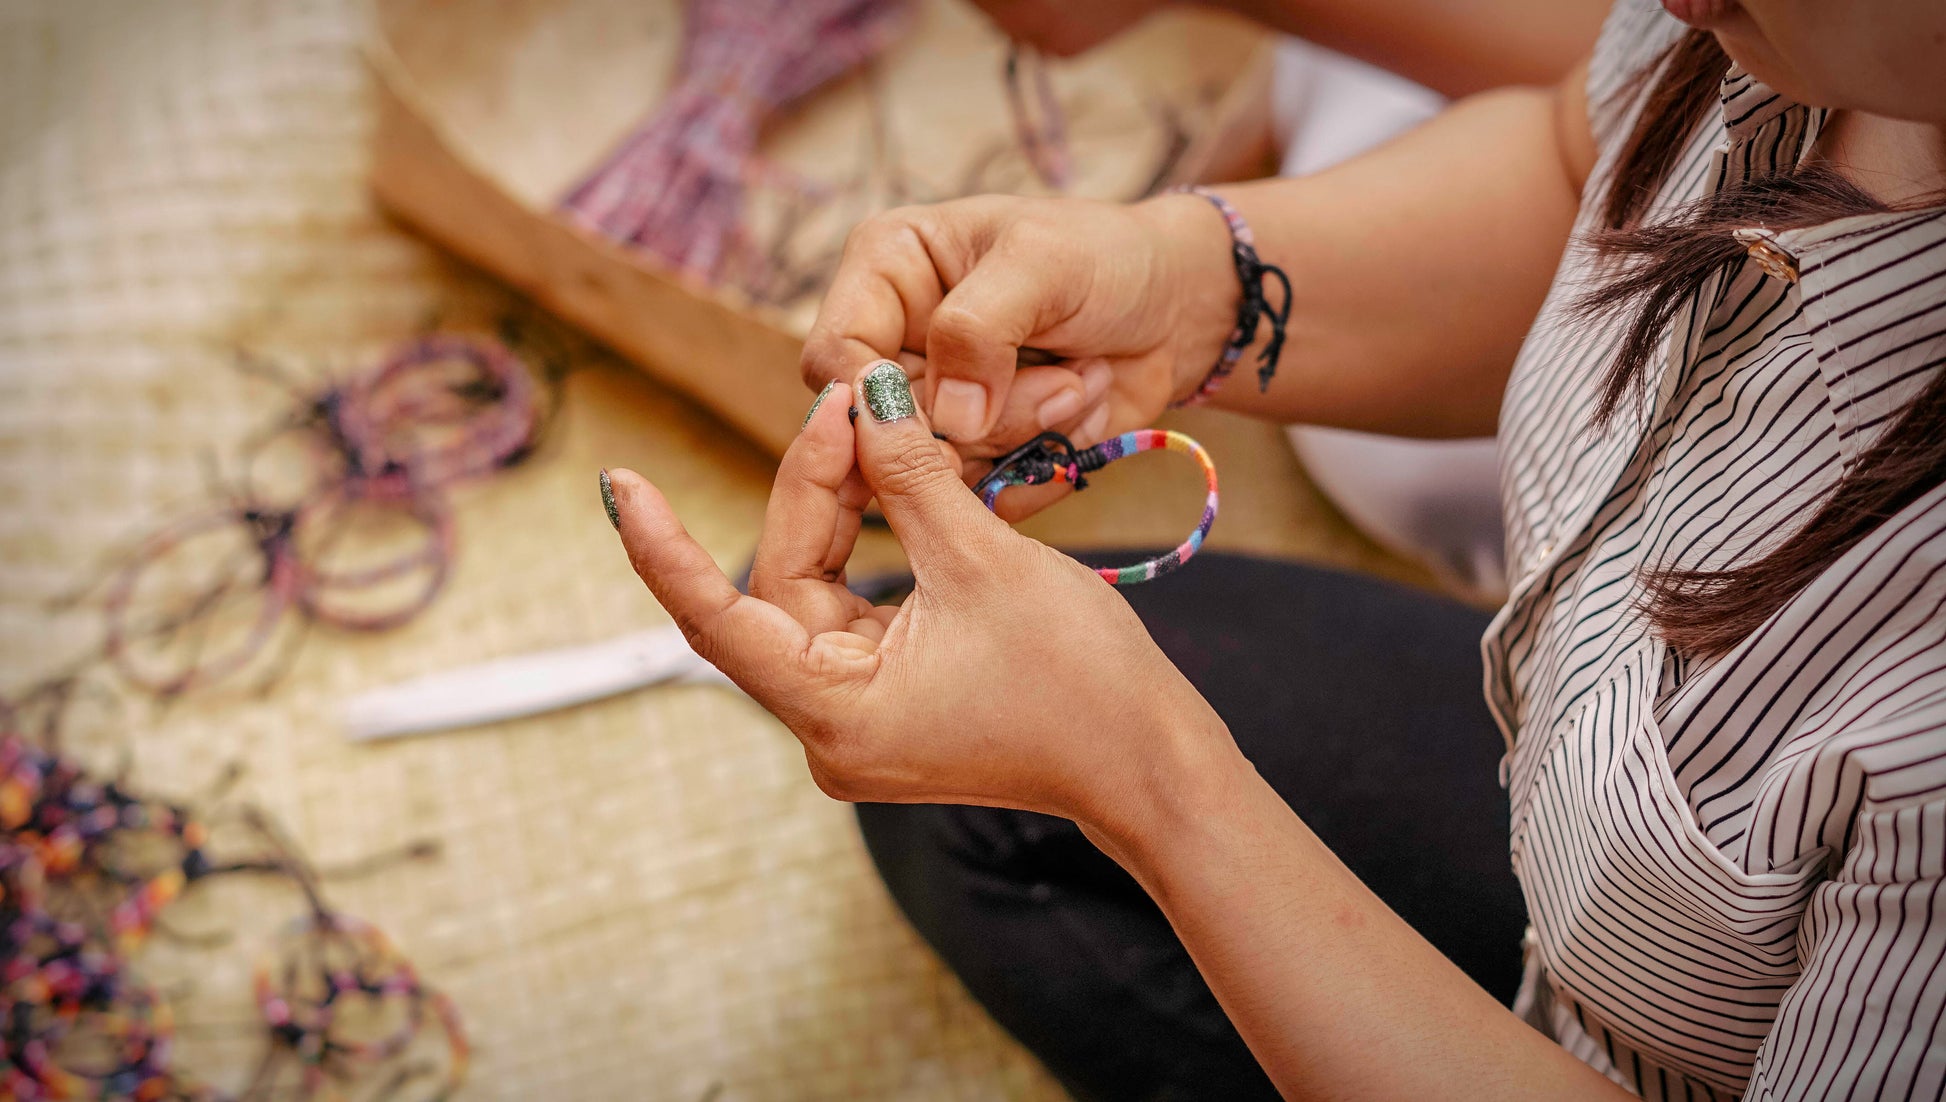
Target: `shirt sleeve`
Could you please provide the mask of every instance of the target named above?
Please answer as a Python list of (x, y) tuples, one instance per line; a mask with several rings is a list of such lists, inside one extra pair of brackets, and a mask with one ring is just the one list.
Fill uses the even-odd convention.
[[(1787, 992), (1761, 1051), (1745, 1097), (1750, 1102), (1837, 1098), (1853, 1099), (1940, 1098), (1946, 1091), (1946, 923), (1946, 879), (1940, 866), (1946, 851), (1946, 797), (1930, 792), (1920, 801), (1860, 815), (1840, 873), (1814, 891), (1799, 929), (1800, 978)], [(1874, 778), (1896, 788), (1896, 778)]]

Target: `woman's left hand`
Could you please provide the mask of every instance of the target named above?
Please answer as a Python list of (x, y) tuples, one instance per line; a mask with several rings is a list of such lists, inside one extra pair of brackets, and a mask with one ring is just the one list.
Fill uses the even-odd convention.
[[(623, 542), (638, 573), (697, 651), (790, 727), (803, 743), (812, 774), (824, 792), (846, 801), (982, 803), (1041, 811), (1104, 827), (1147, 806), (1177, 767), (1241, 758), (1219, 719), (1157, 647), (1129, 606), (1094, 571), (1007, 527), (963, 485), (955, 455), (931, 435), (925, 416), (904, 398), (905, 416), (881, 421), (862, 400), (855, 425), (845, 416), (856, 386), (838, 383), (781, 461), (747, 595), (742, 596), (682, 526), (654, 485), (626, 471), (612, 476)], [(900, 607), (874, 607), (844, 588), (844, 572), (865, 504), (875, 496), (909, 557), (916, 587)], [(894, 367), (877, 382), (903, 392), (906, 377)]]

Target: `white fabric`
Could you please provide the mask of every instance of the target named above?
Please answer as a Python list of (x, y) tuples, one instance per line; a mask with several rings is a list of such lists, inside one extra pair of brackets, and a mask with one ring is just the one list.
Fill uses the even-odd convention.
[[(1477, 599), (1496, 600), (1505, 593), (1500, 513), (1494, 440), (1422, 441), (1310, 426), (1293, 426), (1288, 435), (1313, 480), (1355, 525), (1387, 549), (1428, 566), (1448, 587)], [(1314, 173), (1357, 155), (1432, 117), (1445, 103), (1437, 93), (1379, 69), (1295, 38), (1279, 44), (1273, 82), (1274, 121), (1283, 143), (1282, 172), (1286, 177)]]

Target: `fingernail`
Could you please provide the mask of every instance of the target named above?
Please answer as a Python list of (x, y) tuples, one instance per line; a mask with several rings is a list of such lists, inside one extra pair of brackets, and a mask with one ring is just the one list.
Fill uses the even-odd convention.
[(1109, 389), (1113, 376), (1113, 370), (1107, 363), (1097, 362), (1084, 370), (1082, 374), (1084, 399), (1086, 403), (1093, 403), (1099, 400)]
[(800, 428), (807, 426), (810, 421), (835, 386), (836, 379), (827, 382), (817, 395), (802, 421)]
[(988, 401), (986, 389), (977, 383), (958, 379), (941, 379), (936, 384), (932, 407), (932, 419), (935, 427), (950, 438), (968, 440), (976, 439), (983, 433)]
[(608, 471), (604, 468), (600, 470), (599, 477), (600, 490), (605, 512), (613, 527), (619, 532), (619, 515), (613, 492), (612, 482)]
[(1074, 438), (1076, 443), (1086, 446), (1090, 446), (1101, 441), (1109, 419), (1109, 409), (1105, 405), (1096, 409), (1078, 429)]
[(1037, 409), (1037, 420), (1040, 427), (1046, 429), (1070, 420), (1084, 408), (1086, 403), (1082, 391), (1075, 389), (1065, 389), (1044, 401)]
[(870, 370), (862, 380), (865, 402), (874, 419), (880, 422), (889, 422), (913, 416), (918, 412), (911, 391), (910, 382), (903, 369), (897, 363), (882, 360)]

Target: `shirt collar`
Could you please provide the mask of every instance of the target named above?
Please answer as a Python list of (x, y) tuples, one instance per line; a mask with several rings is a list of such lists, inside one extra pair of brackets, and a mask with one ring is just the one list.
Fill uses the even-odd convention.
[(1797, 260), (1801, 304), (1837, 421), (1840, 452), (1850, 464), (1946, 364), (1946, 206), (1924, 210), (1860, 216), (1775, 235), (1776, 243)]
[[(1946, 363), (1946, 207), (1929, 210), (1859, 216), (1804, 229), (1780, 231), (1755, 226), (1737, 235), (1772, 277), (1794, 279), (1838, 427), (1840, 452), (1850, 464)], [(1733, 62), (1723, 79), (1719, 93), (1729, 146), (1744, 162), (1801, 163), (1812, 151), (1828, 111), (1797, 103), (1768, 87)]]
[(1792, 146), (1779, 151), (1780, 155), (1799, 162), (1810, 153), (1828, 114), (1826, 109), (1799, 104), (1756, 79), (1738, 63), (1732, 62), (1721, 82), (1719, 90), (1722, 119), (1731, 144), (1776, 142)]
[(1723, 120), (1732, 140), (1750, 140), (1765, 126), (1799, 105), (1754, 78), (1738, 63), (1733, 62), (1724, 76), (1719, 90)]

